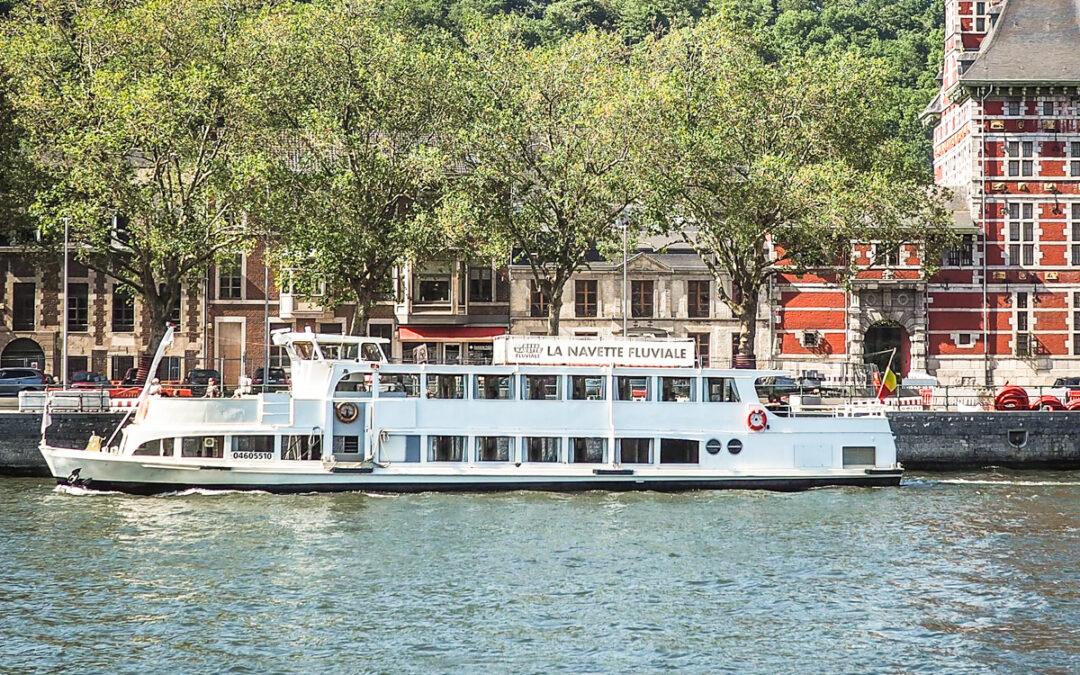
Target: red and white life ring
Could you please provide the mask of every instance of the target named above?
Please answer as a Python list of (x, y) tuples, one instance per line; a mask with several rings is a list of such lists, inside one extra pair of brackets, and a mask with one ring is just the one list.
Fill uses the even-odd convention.
[(767, 415), (764, 409), (757, 408), (750, 411), (746, 419), (747, 426), (751, 431), (758, 432), (763, 431), (767, 426)]

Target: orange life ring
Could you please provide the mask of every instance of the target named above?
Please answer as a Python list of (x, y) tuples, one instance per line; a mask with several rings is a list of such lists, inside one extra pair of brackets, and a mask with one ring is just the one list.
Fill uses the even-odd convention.
[(339, 403), (335, 408), (335, 415), (338, 420), (344, 424), (349, 424), (355, 421), (359, 415), (359, 408), (356, 403), (348, 402)]
[(764, 409), (757, 408), (750, 411), (748, 414), (746, 422), (748, 427), (751, 431), (758, 432), (763, 431), (767, 426), (767, 415)]

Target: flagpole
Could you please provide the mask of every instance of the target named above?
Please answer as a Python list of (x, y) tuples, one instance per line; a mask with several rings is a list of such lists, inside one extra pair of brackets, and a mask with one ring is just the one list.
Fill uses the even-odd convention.
[(881, 392), (884, 387), (885, 383), (885, 378), (890, 369), (896, 352), (896, 348), (893, 348), (890, 353), (889, 361), (888, 361), (886, 370), (883, 372), (877, 393), (876, 398), (881, 399)]

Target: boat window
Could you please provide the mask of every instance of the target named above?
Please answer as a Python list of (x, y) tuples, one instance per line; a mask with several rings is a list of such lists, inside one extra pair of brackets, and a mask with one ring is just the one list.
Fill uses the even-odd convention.
[(382, 372), (380, 376), (380, 397), (419, 397), (420, 393), (420, 375), (416, 373), (392, 373)]
[(233, 437), (233, 447), (232, 454), (235, 456), (242, 453), (273, 453), (274, 447), (274, 436), (270, 435), (241, 435)]
[(186, 437), (182, 439), (181, 447), (182, 457), (197, 458), (222, 458), (224, 455), (224, 449), (225, 441), (224, 436), (198, 436), (196, 437)]
[(463, 399), (465, 394), (464, 383), (464, 375), (458, 374), (429, 374), (427, 377), (427, 397), (441, 399)]
[(361, 357), (363, 361), (374, 362), (381, 362), (383, 359), (383, 353), (379, 345), (371, 343), (365, 343), (361, 345)]
[(296, 341), (291, 344), (298, 358), (302, 360), (311, 360), (315, 358), (314, 346), (312, 342), (304, 341)]
[(531, 437), (525, 439), (526, 457), (526, 462), (559, 462), (560, 438), (554, 437)]
[(465, 437), (461, 436), (429, 436), (428, 462), (462, 462), (464, 459), (465, 441)]
[(699, 450), (700, 442), (696, 440), (662, 438), (660, 444), (660, 462), (663, 464), (669, 463), (686, 464), (696, 464), (699, 460)]
[(618, 400), (627, 401), (645, 401), (650, 400), (649, 376), (616, 376), (616, 387)]
[(352, 392), (365, 393), (370, 393), (372, 386), (372, 375), (368, 373), (355, 372), (348, 375), (340, 380), (334, 389), (338, 392), (348, 393)]
[(561, 398), (560, 385), (560, 377), (557, 375), (522, 375), (522, 395), (523, 399), (532, 400), (558, 400)]
[(570, 463), (603, 463), (605, 458), (607, 439), (593, 437), (591, 438), (575, 438), (571, 439), (571, 455), (569, 459)]
[(325, 358), (329, 360), (345, 360), (354, 361), (358, 360), (360, 345), (354, 344), (333, 344), (321, 343), (320, 348)]
[(355, 454), (359, 453), (361, 448), (360, 437), (355, 435), (339, 436), (337, 435), (333, 437), (333, 452), (341, 454)]
[(598, 375), (593, 376), (571, 376), (571, 391), (573, 400), (604, 400), (606, 397), (606, 376)]
[(721, 377), (710, 377), (706, 378), (707, 398), (708, 402), (739, 402), (740, 400), (734, 379)]
[(309, 435), (298, 435), (284, 436), (282, 444), (282, 459), (300, 461), (321, 460), (321, 436), (314, 434)]
[(873, 446), (842, 446), (842, 461), (845, 468), (851, 467), (864, 466), (874, 467), (876, 463), (876, 448)]
[(141, 444), (134, 452), (133, 454), (137, 456), (171, 456), (173, 453), (173, 439), (158, 439)]
[(620, 463), (627, 464), (651, 464), (651, 456), (652, 438), (623, 438), (618, 440)]
[(476, 461), (483, 462), (507, 462), (511, 461), (513, 452), (513, 437), (480, 436), (482, 437), (476, 437)]
[(474, 397), (478, 399), (509, 399), (513, 398), (512, 382), (513, 380), (510, 375), (487, 375), (479, 374), (474, 376)]
[(671, 402), (686, 402), (695, 400), (694, 391), (694, 382), (693, 378), (687, 377), (661, 377), (661, 400)]

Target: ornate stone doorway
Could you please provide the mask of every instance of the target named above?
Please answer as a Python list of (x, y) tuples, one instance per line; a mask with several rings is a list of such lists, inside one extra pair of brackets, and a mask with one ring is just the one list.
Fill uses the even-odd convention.
[(877, 365), (879, 372), (884, 372), (892, 359), (892, 370), (902, 376), (908, 373), (910, 366), (911, 341), (905, 328), (898, 323), (890, 321), (883, 321), (873, 324), (866, 332), (864, 338), (864, 363)]

